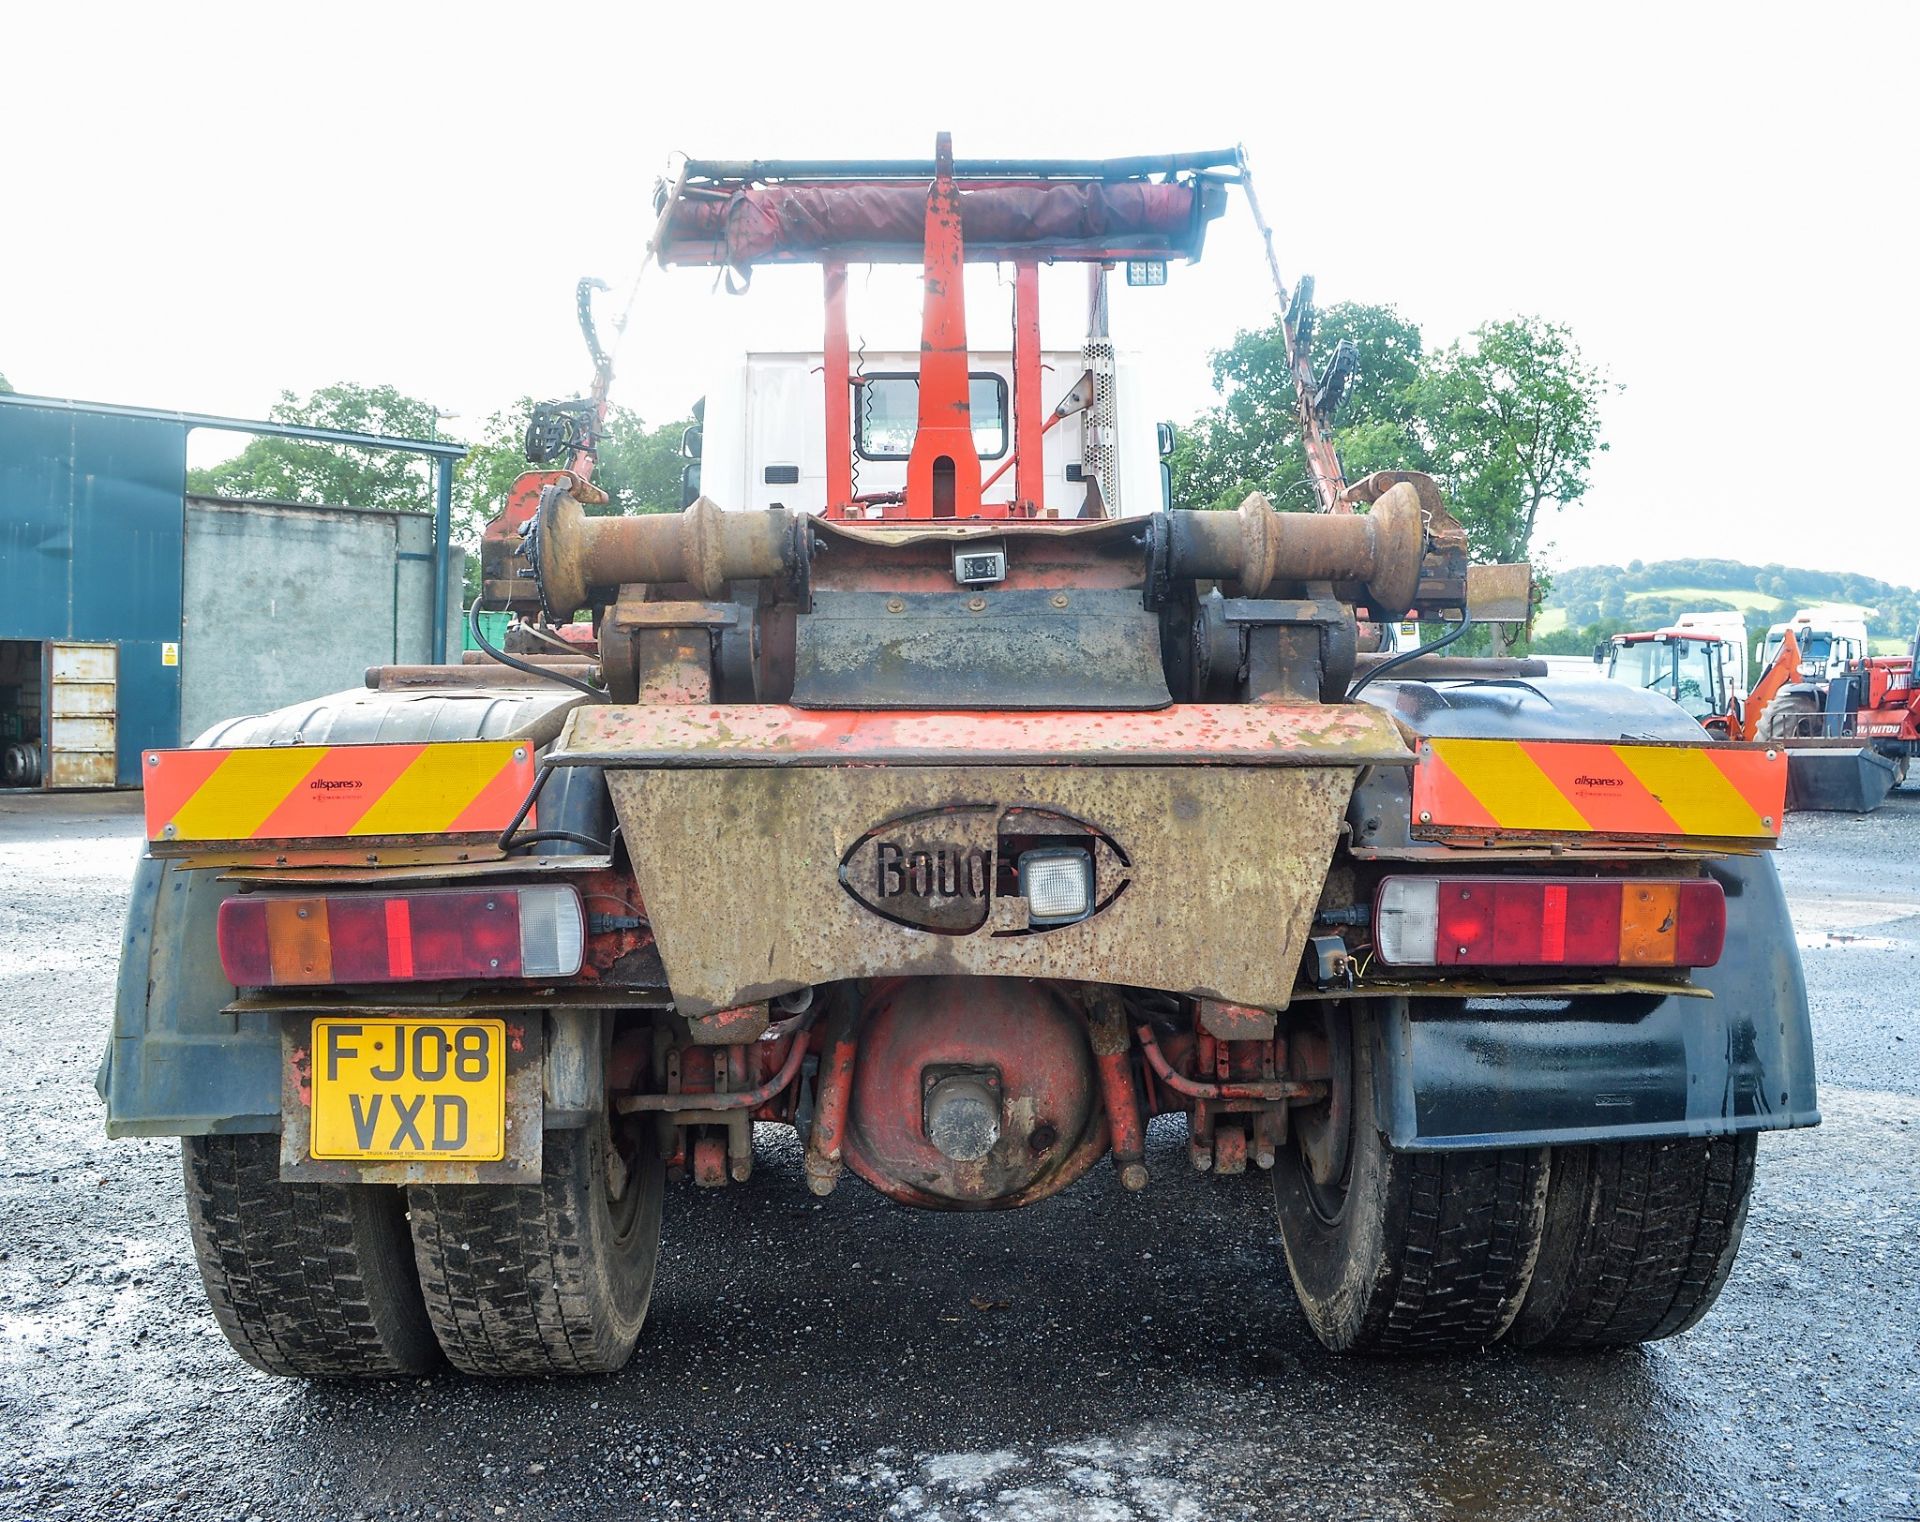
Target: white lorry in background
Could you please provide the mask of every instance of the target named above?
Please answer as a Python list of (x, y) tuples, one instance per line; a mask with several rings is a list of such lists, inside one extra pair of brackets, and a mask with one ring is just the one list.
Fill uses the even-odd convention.
[(1791, 628), (1799, 649), (1802, 680), (1816, 681), (1844, 674), (1850, 662), (1864, 661), (1871, 651), (1865, 621), (1875, 615), (1873, 610), (1853, 605), (1825, 605), (1797, 611), (1791, 621), (1771, 625), (1766, 636), (1760, 663), (1762, 673), (1771, 668), (1783, 644), (1785, 633)]
[(1717, 636), (1722, 646), (1721, 662), (1729, 694), (1733, 699), (1744, 700), (1749, 690), (1749, 642), (1744, 618), (1739, 612), (1730, 610), (1711, 612), (1683, 612), (1677, 616), (1669, 627), (1674, 633), (1705, 633)]
[[(1041, 356), (1046, 428), (1043, 455), (1047, 517), (1128, 517), (1169, 507), (1165, 457), (1171, 453), (1171, 427), (1156, 423), (1142, 368), (1102, 343), (1081, 350), (1045, 350)], [(778, 506), (818, 513), (827, 499), (826, 420), (819, 351), (761, 351), (742, 354), (711, 384), (702, 409), (697, 472), (688, 488), (728, 508), (763, 511)], [(855, 499), (902, 491), (917, 426), (918, 352), (865, 350), (854, 364), (852, 410)], [(971, 423), (986, 480), (1010, 462), (1013, 366), (1011, 353), (974, 351), (969, 359)], [(987, 502), (1014, 500), (1014, 472), (1009, 468), (984, 492)]]

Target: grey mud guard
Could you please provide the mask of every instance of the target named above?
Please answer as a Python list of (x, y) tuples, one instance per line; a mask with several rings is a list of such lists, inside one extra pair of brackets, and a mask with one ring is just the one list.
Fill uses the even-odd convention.
[(235, 890), (218, 875), (148, 858), (137, 865), (125, 926), (112, 1030), (97, 1086), (106, 1104), (109, 1137), (273, 1132), (280, 1127), (280, 1042), (273, 1015), (228, 1013), (236, 992), (221, 970), (214, 929), (219, 904)]

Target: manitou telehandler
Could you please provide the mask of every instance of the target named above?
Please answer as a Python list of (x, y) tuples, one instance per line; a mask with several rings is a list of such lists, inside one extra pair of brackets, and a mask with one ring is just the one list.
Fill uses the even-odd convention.
[[(1171, 511), (1115, 474), (1129, 447), (1102, 297), (1107, 269), (1195, 259), (1232, 189), (1252, 187), (1238, 151), (1107, 161), (955, 160), (944, 136), (932, 161), (690, 161), (660, 195), (652, 261), (747, 278), (764, 264), (822, 265), (826, 333), (816, 368), (819, 428), (771, 506), (699, 498), (679, 514), (596, 517), (597, 396), (544, 411), (531, 441), (546, 467), (522, 477), (484, 538), (482, 607), (519, 614), (522, 638), (486, 665), (370, 672), (368, 688), (233, 722), (145, 760), (148, 851), (136, 878), (103, 1090), (114, 1135), (182, 1135), (188, 1214), (213, 1313), (243, 1358), (283, 1375), (398, 1374), (437, 1362), (493, 1376), (611, 1371), (632, 1356), (649, 1304), (668, 1178), (719, 1189), (749, 1177), (757, 1126), (794, 1127), (815, 1195), (855, 1178), (906, 1206), (968, 1212), (1038, 1204), (1110, 1161), (1116, 1187), (1151, 1190), (1150, 1165), (1270, 1175), (1289, 1278), (1314, 1332), (1331, 1349), (1576, 1348), (1668, 1337), (1706, 1314), (1734, 1265), (1761, 1131), (1818, 1122), (1804, 982), (1774, 865), (1786, 768), (1775, 750), (1711, 741), (1666, 699), (1600, 683), (1557, 692), (1509, 662), (1370, 652), (1382, 624), (1410, 616), (1463, 628), (1475, 612), (1462, 535), (1433, 480), (1405, 472), (1344, 481), (1325, 426), (1339, 375), (1311, 373), (1305, 293), (1284, 306), (1319, 511)], [(899, 484), (854, 483), (869, 376), (849, 357), (848, 267), (918, 264), (925, 294), (910, 421), (887, 432)], [(984, 471), (963, 275), (968, 260), (1008, 272), (1009, 469)], [(1087, 375), (1044, 375), (1037, 301), (1045, 265), (1089, 271)], [(1179, 1226), (1199, 1260), (1239, 1232), (1231, 1214)], [(1145, 1141), (1152, 1116), (1186, 1117), (1178, 1164)], [(586, 613), (594, 642), (554, 647), (545, 629)], [(1077, 476), (1042, 448), (1071, 432)]]

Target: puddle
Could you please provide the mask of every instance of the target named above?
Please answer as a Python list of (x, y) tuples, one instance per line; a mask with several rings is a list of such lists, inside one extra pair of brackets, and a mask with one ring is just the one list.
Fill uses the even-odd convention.
[(1817, 932), (1802, 931), (1795, 936), (1801, 950), (1845, 948), (1867, 950), (1892, 950), (1897, 944), (1890, 938), (1837, 931)]
[(1808, 936), (1817, 937), (1830, 934), (1854, 934), (1867, 928), (1883, 928), (1920, 915), (1920, 906), (1910, 902), (1884, 899), (1817, 899), (1810, 902), (1793, 901), (1792, 918), (1804, 945)]

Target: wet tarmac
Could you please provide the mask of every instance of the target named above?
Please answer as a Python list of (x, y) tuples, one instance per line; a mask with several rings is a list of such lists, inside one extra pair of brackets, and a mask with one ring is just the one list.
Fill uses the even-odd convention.
[(824, 1203), (806, 1195), (795, 1150), (766, 1145), (747, 1185), (671, 1194), (660, 1287), (638, 1358), (614, 1379), (493, 1385), (450, 1376), (361, 1387), (301, 1385), (260, 1376), (232, 1356), (205, 1309), (184, 1226), (175, 1143), (105, 1141), (91, 1081), (107, 1027), (124, 897), (140, 831), (131, 798), (0, 798), (0, 1518), (1005, 1518), (1009, 1519), (1854, 1518), (1920, 1522), (1920, 790), (1908, 789), (1871, 818), (1796, 816), (1781, 855), (1814, 1001), (1825, 1125), (1764, 1139), (1744, 1250), (1717, 1310), (1690, 1334), (1644, 1350), (1555, 1359), (1502, 1353), (1418, 1362), (1333, 1359), (1311, 1339), (1287, 1288), (1263, 1181), (1193, 1175), (1178, 1127), (1155, 1126), (1146, 1195), (1124, 1195), (1104, 1165), (1059, 1200), (1003, 1217), (958, 1219), (897, 1209), (853, 1181)]

